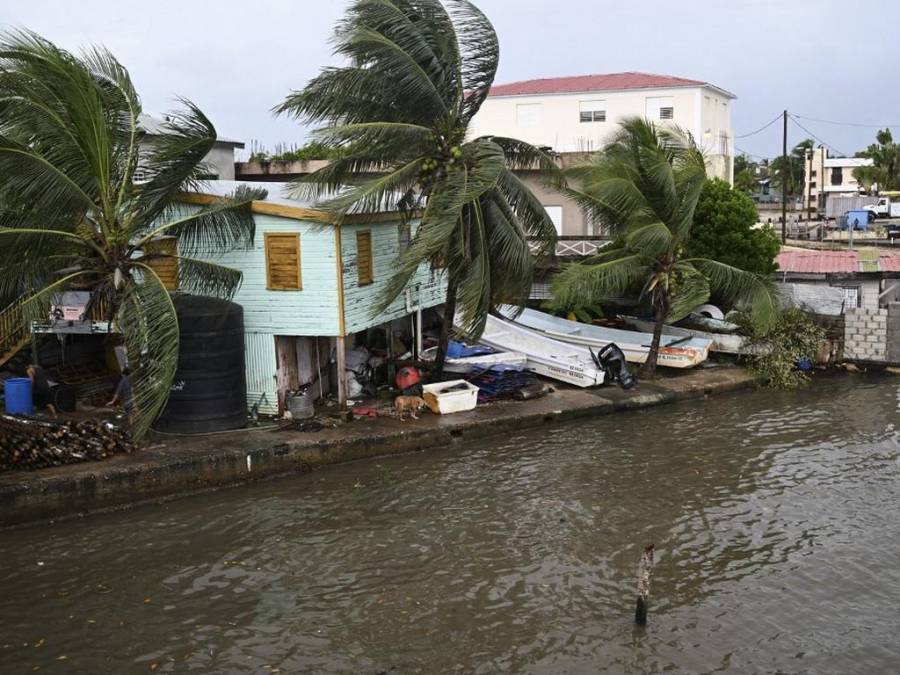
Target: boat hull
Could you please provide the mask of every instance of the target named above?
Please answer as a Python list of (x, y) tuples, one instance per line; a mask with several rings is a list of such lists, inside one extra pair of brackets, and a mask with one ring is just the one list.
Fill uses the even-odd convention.
[[(533, 310), (525, 310), (515, 317), (516, 323), (541, 332), (555, 339), (587, 348), (598, 350), (611, 343), (616, 344), (623, 352), (628, 362), (640, 364), (645, 363), (649, 355), (652, 334), (625, 330), (609, 329), (571, 321)], [(694, 367), (708, 358), (711, 341), (703, 338), (692, 338), (686, 342), (680, 337), (666, 332), (663, 337), (658, 356), (658, 365), (673, 368), (687, 368)], [(515, 309), (503, 309), (503, 313), (510, 318), (515, 315)]]
[[(677, 336), (703, 338), (711, 341), (710, 350), (716, 352), (737, 355), (744, 355), (752, 352), (743, 336), (732, 334), (721, 334), (668, 325), (664, 329), (665, 333)], [(628, 324), (641, 331), (652, 331), (655, 324), (651, 321), (629, 316), (620, 317)]]
[[(527, 367), (527, 356), (523, 353), (504, 351), (498, 353), (456, 358), (449, 357), (445, 359), (444, 371), (448, 372), (464, 374), (500, 365)], [(432, 348), (421, 353), (423, 360), (433, 361), (436, 355), (437, 348)]]
[(595, 365), (588, 349), (556, 340), (541, 333), (510, 321), (492, 315), (488, 317), (486, 327), (479, 341), (484, 344), (500, 351), (511, 351), (524, 353), (527, 358), (526, 369), (538, 375), (581, 387), (592, 387), (604, 383), (605, 373)]

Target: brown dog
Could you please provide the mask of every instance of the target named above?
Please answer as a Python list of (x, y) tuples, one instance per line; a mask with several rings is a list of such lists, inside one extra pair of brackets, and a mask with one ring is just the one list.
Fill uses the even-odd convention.
[(397, 396), (394, 401), (394, 407), (400, 421), (404, 421), (404, 413), (409, 412), (412, 419), (418, 419), (416, 412), (425, 407), (426, 403), (421, 397), (415, 396)]

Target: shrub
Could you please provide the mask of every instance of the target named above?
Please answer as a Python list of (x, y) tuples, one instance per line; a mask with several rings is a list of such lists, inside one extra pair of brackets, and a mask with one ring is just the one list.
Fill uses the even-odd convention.
[(752, 346), (761, 353), (747, 357), (749, 369), (761, 383), (772, 388), (787, 389), (795, 388), (809, 382), (809, 375), (797, 368), (797, 363), (804, 359), (809, 359), (814, 362), (820, 346), (825, 338), (825, 330), (815, 324), (804, 311), (797, 309), (789, 309), (781, 312), (773, 326), (769, 330), (763, 331), (753, 327), (752, 323), (743, 315), (736, 320), (742, 327), (742, 332), (748, 335)]
[(715, 179), (706, 182), (697, 205), (690, 239), (686, 245), (686, 257), (700, 257), (713, 259), (749, 272), (766, 275), (773, 273), (778, 268), (774, 261), (780, 250), (780, 238), (771, 227), (757, 227), (758, 215), (755, 204), (747, 195), (730, 187), (725, 181)]

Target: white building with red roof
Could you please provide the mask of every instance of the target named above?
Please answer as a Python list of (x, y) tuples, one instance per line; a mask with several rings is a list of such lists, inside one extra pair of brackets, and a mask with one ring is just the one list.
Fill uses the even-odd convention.
[[(677, 77), (634, 72), (528, 80), (494, 86), (473, 122), (473, 135), (500, 135), (516, 137), (536, 145), (550, 147), (560, 153), (582, 153), (600, 150), (621, 119), (631, 116), (643, 116), (663, 124), (676, 124), (691, 133), (707, 156), (709, 175), (733, 182), (734, 135), (731, 119), (731, 107), (736, 95), (707, 82)], [(551, 215), (570, 221), (557, 224), (560, 232), (566, 234), (586, 234), (583, 222), (575, 213), (560, 214), (553, 204), (545, 204), (551, 207)]]

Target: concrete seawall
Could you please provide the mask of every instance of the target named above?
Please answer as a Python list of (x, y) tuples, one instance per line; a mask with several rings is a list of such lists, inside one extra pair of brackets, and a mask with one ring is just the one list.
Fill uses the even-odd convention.
[(627, 392), (611, 387), (590, 390), (560, 389), (538, 400), (523, 402), (501, 402), (447, 417), (427, 414), (417, 421), (400, 422), (392, 418), (364, 420), (315, 433), (275, 432), (259, 429), (198, 438), (182, 437), (155, 441), (133, 455), (115, 457), (107, 461), (80, 464), (39, 471), (0, 474), (0, 528), (36, 521), (72, 517), (92, 512), (172, 498), (176, 496), (310, 470), (317, 467), (354, 460), (450, 446), (461, 438), (476, 439), (507, 432), (541, 427), (553, 422), (587, 418), (696, 398), (753, 386), (752, 376), (737, 367), (722, 367), (681, 372)]

